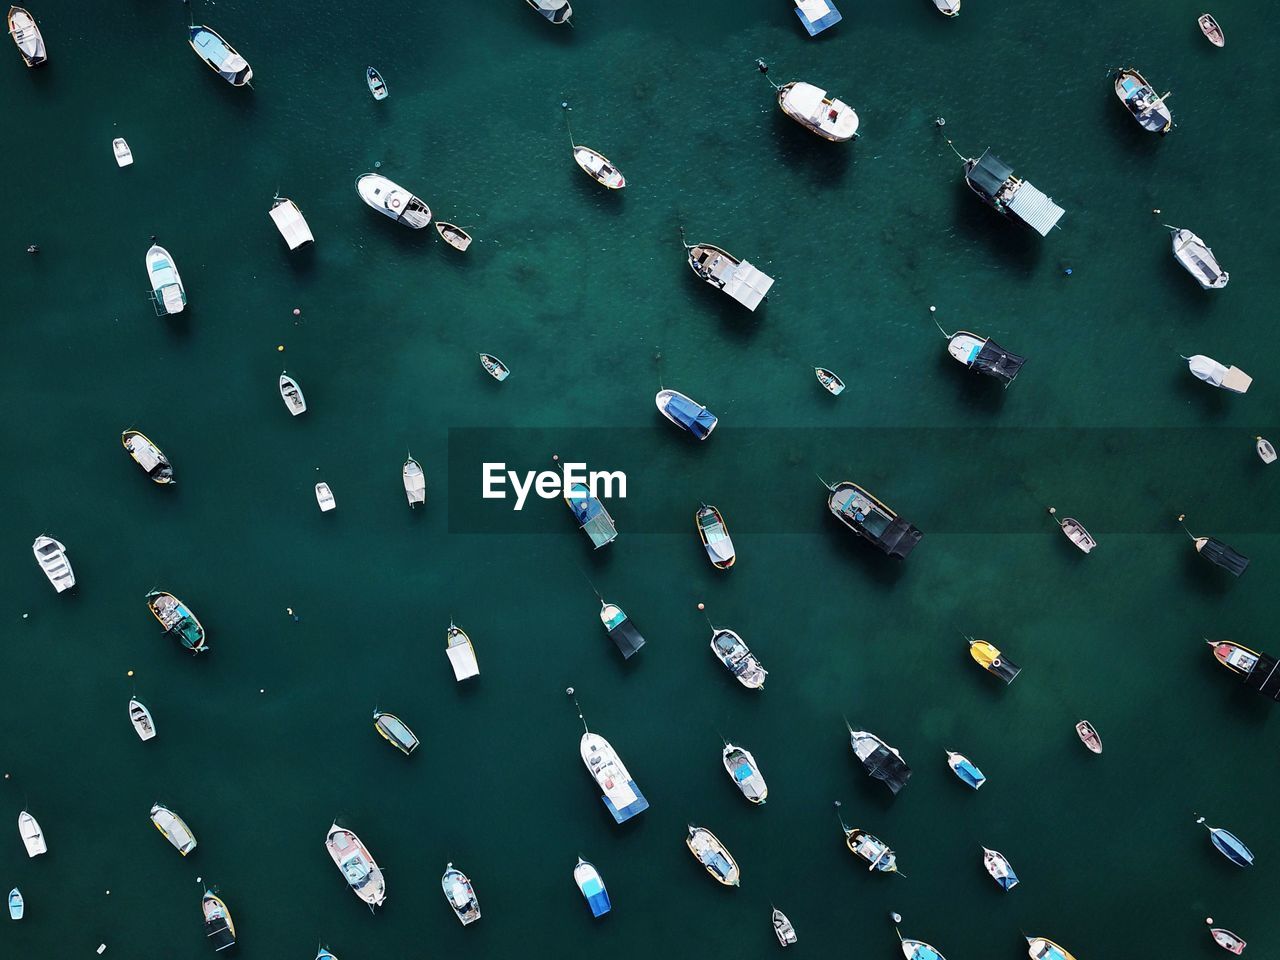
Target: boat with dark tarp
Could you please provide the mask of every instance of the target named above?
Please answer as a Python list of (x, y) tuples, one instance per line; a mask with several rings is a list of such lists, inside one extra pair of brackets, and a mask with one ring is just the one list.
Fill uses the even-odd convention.
[(590, 539), (595, 549), (599, 549), (616, 539), (618, 532), (611, 516), (598, 498), (591, 496), (589, 489), (584, 484), (574, 483), (563, 497), (564, 501), (578, 522), (580, 528)]
[(966, 637), (971, 657), (987, 671), (999, 677), (1008, 685), (1020, 674), (1021, 668), (1006, 657), (993, 645), (987, 641)]
[(993, 340), (968, 331), (961, 330), (954, 333), (942, 332), (948, 339), (948, 352), (951, 357), (973, 371), (1000, 380), (1005, 387), (1013, 382), (1025, 362), (1025, 358), (1007, 351)]
[[(1215, 565), (1238, 577), (1246, 570), (1250, 562), (1248, 558), (1220, 540), (1210, 537), (1196, 537), (1187, 530), (1184, 523), (1183, 528), (1193, 541), (1196, 551), (1203, 557)], [(1185, 518), (1185, 514), (1178, 517), (1180, 524)]]
[(857, 484), (850, 481), (842, 481), (833, 485), (827, 485), (830, 492), (828, 503), (829, 511), (848, 527), (891, 557), (902, 560), (911, 552), (922, 538), (922, 532)]
[(850, 742), (853, 752), (869, 776), (884, 783), (895, 796), (911, 777), (912, 771), (908, 764), (903, 760), (898, 750), (890, 746), (878, 737), (866, 731), (857, 731), (849, 727)]
[(236, 931), (230, 912), (223, 900), (207, 888), (202, 896), (202, 907), (205, 935), (217, 953), (236, 945)]
[(625, 659), (629, 659), (644, 646), (645, 640), (628, 616), (619, 606), (601, 600), (600, 618), (609, 635)]
[(1206, 640), (1218, 662), (1241, 678), (1245, 686), (1275, 701), (1280, 702), (1280, 661), (1268, 654), (1258, 652), (1229, 640), (1218, 641)]
[(1002, 215), (1022, 222), (1032, 227), (1042, 236), (1047, 236), (1065, 213), (1050, 197), (1029, 183), (1013, 175), (1013, 169), (988, 149), (978, 158), (964, 159), (965, 182), (982, 200)]

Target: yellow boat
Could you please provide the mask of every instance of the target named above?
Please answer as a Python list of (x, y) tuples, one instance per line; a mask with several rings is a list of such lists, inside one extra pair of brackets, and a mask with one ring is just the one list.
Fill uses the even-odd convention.
[(969, 651), (972, 658), (987, 671), (1001, 678), (1007, 684), (1012, 682), (1020, 672), (1021, 668), (1002, 655), (1001, 651), (989, 642), (972, 638), (966, 638), (969, 644)]
[(1074, 956), (1064, 948), (1047, 938), (1034, 937), (1027, 937), (1028, 949), (1028, 955), (1034, 960), (1075, 960)]

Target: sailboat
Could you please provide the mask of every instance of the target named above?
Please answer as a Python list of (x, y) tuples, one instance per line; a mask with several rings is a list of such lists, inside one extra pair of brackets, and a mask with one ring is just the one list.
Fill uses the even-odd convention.
[(983, 863), (986, 870), (1002, 889), (1007, 892), (1020, 882), (1011, 865), (1005, 856), (997, 851), (983, 847), (984, 854)]
[(457, 682), (476, 676), (480, 673), (474, 648), (468, 635), (460, 628), (451, 622), (447, 631), (446, 642), (446, 652), (451, 664)]

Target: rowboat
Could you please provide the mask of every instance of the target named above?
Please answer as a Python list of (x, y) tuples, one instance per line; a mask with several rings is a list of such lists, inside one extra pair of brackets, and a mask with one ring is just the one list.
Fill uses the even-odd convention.
[(946, 16), (951, 17), (957, 16), (961, 8), (961, 0), (933, 0), (935, 7)]
[(479, 675), (478, 663), (472, 643), (468, 635), (460, 628), (451, 622), (447, 631), (446, 642), (446, 652), (451, 664), (457, 682)]
[(280, 395), (286, 407), (293, 416), (299, 415), (307, 410), (307, 406), (304, 396), (298, 383), (284, 372), (279, 377), (279, 389)]
[(383, 904), (386, 898), (386, 886), (382, 871), (359, 837), (353, 831), (340, 827), (336, 822), (331, 825), (326, 837), (325, 845), (333, 861), (354, 893), (372, 909)]
[(740, 260), (721, 248), (710, 244), (697, 244), (691, 245), (686, 243), (687, 259), (692, 270), (700, 279), (725, 293), (751, 311), (756, 309), (774, 283), (774, 279), (744, 260)]
[(980, 788), (986, 781), (985, 775), (964, 755), (947, 750), (946, 753), (948, 766), (962, 782), (976, 790)]
[(711, 831), (699, 826), (689, 825), (685, 843), (689, 850), (717, 882), (727, 886), (740, 886), (740, 872), (737, 864), (727, 849)]
[(583, 145), (573, 145), (572, 149), (574, 162), (590, 177), (611, 190), (623, 189), (626, 185), (626, 179), (620, 170), (601, 153)]
[(202, 897), (203, 924), (206, 937), (214, 947), (216, 953), (234, 946), (236, 942), (235, 926), (228, 908), (223, 900), (207, 888)]
[(128, 715), (132, 725), (140, 739), (145, 742), (155, 738), (157, 733), (151, 713), (145, 705), (135, 698), (130, 698), (128, 705)]
[(430, 224), (432, 215), (430, 209), (425, 202), (391, 180), (378, 174), (369, 173), (357, 178), (356, 188), (361, 199), (374, 210), (412, 229), (422, 229)]
[(554, 24), (566, 23), (572, 15), (572, 8), (568, 0), (526, 0), (530, 7), (550, 22)]
[(897, 749), (890, 746), (877, 736), (866, 731), (855, 731), (845, 722), (849, 731), (851, 748), (867, 774), (873, 779), (883, 782), (895, 796), (911, 777), (912, 771)]
[(203, 25), (190, 25), (189, 30), (189, 43), (199, 58), (203, 61), (219, 76), (232, 85), (238, 87), (249, 85), (253, 75), (252, 69), (242, 56), (213, 29)]
[(1011, 865), (1005, 856), (997, 851), (983, 847), (984, 854), (983, 859), (984, 867), (997, 884), (1006, 892), (1010, 890), (1020, 882)]
[(1242, 954), (1247, 942), (1231, 931), (1221, 928), (1211, 928), (1210, 932), (1213, 939), (1217, 944), (1229, 952), (1236, 955)]
[(130, 429), (122, 432), (121, 438), (122, 444), (131, 457), (156, 484), (169, 484), (174, 482), (172, 465), (162, 451), (140, 431)]
[(19, 889), (15, 887), (9, 892), (8, 901), (8, 907), (11, 920), (19, 920), (23, 919), (25, 906), (23, 897)]
[(855, 110), (845, 102), (829, 97), (826, 91), (811, 84), (799, 81), (792, 81), (777, 88), (777, 102), (782, 112), (808, 130), (822, 138), (832, 142), (846, 142), (856, 137), (860, 119)]
[[(902, 951), (907, 960), (945, 960), (942, 954), (933, 946), (922, 941), (900, 937), (900, 943)], [(960, 0), (956, 1), (957, 8)]]
[(62, 543), (48, 536), (42, 535), (33, 540), (33, 553), (42, 571), (59, 594), (75, 586), (75, 576)]
[(905, 559), (923, 537), (922, 532), (857, 484), (850, 481), (842, 481), (833, 485), (827, 485), (829, 492), (828, 510), (846, 526), (894, 559)]
[(1202, 239), (1188, 229), (1164, 225), (1170, 229), (1172, 249), (1175, 258), (1197, 281), (1204, 290), (1225, 288), (1229, 280), (1229, 273), (1221, 268), (1213, 252)]
[(319, 482), (315, 484), (315, 494), (318, 505), (321, 512), (328, 512), (336, 509), (336, 500), (329, 486), (326, 482)]
[(601, 789), (603, 803), (619, 825), (649, 808), (649, 803), (610, 743), (600, 735), (586, 731), (580, 741), (580, 755), (588, 771)]
[(1258, 454), (1261, 459), (1266, 465), (1275, 462), (1277, 458), (1277, 453), (1272, 443), (1260, 436), (1255, 437), (1255, 447)]
[(510, 370), (500, 359), (493, 355), (482, 353), (479, 356), (482, 366), (486, 372), (496, 380), (501, 382), (508, 378), (510, 374)]
[(1075, 960), (1072, 954), (1064, 948), (1049, 939), (1040, 937), (1026, 937), (1028, 945), (1028, 955), (1034, 960)]
[(573, 872), (574, 880), (592, 912), (593, 917), (599, 917), (611, 912), (611, 902), (605, 884), (595, 866), (579, 857)]
[(158, 316), (171, 315), (182, 312), (187, 303), (187, 298), (181, 278), (171, 255), (166, 249), (154, 243), (146, 252), (144, 261), (152, 289), (151, 297)]
[(472, 237), (460, 227), (454, 224), (436, 220), (435, 228), (442, 239), (450, 246), (460, 252), (465, 252), (472, 243)]
[(47, 852), (47, 845), (41, 828), (37, 820), (24, 809), (18, 816), (18, 827), (21, 839), (30, 859)]
[(972, 658), (987, 671), (1001, 678), (1008, 685), (1020, 674), (1021, 668), (1002, 655), (1001, 651), (987, 641), (970, 638), (966, 638), (969, 645), (969, 651)]
[(1188, 361), (1188, 367), (1193, 376), (1215, 387), (1239, 394), (1246, 393), (1252, 382), (1252, 377), (1233, 365), (1229, 367), (1205, 355), (1181, 356)]
[(193, 612), (172, 594), (164, 591), (152, 591), (144, 597), (148, 607), (162, 627), (194, 655), (204, 652), (209, 649), (205, 641), (205, 631)]
[(286, 242), (289, 249), (293, 250), (305, 244), (314, 242), (314, 237), (298, 205), (291, 199), (277, 195), (269, 212), (269, 216)]
[(479, 919), (481, 914), (472, 884), (465, 874), (455, 868), (452, 863), (448, 863), (441, 882), (443, 892), (449, 905), (461, 923), (466, 926)]
[(114, 157), (117, 163), (118, 167), (122, 168), (130, 165), (134, 162), (131, 150), (125, 139), (121, 138), (115, 138), (112, 143)]
[(644, 645), (645, 640), (624, 611), (619, 606), (602, 600), (599, 616), (609, 635), (626, 660), (635, 654)]
[(713, 566), (719, 569), (727, 569), (733, 566), (736, 560), (736, 552), (722, 515), (717, 507), (703, 503), (695, 513), (695, 521), (701, 541)]
[(1189, 537), (1193, 542), (1195, 551), (1215, 565), (1238, 577), (1246, 570), (1250, 562), (1249, 558), (1240, 553), (1224, 542), (1212, 537), (1197, 537), (1191, 534), (1184, 524), (1185, 515), (1179, 515), (1178, 520)]
[(1086, 720), (1081, 720), (1076, 724), (1075, 728), (1078, 735), (1083, 744), (1092, 752), (1096, 754), (1102, 754), (1102, 742), (1100, 737), (1091, 724)]
[(726, 771), (742, 794), (753, 804), (760, 805), (765, 804), (768, 794), (768, 788), (755, 758), (748, 750), (726, 742), (722, 752), (722, 761)]
[(797, 937), (794, 927), (788, 917), (780, 910), (775, 907), (772, 911), (771, 919), (775, 934), (781, 946), (785, 947), (797, 942)]
[(732, 630), (724, 628), (714, 628), (710, 646), (712, 652), (737, 680), (741, 684), (749, 689), (762, 689), (768, 674), (740, 636)]
[(426, 486), (425, 475), (420, 464), (410, 455), (405, 462), (402, 469), (402, 480), (408, 503), (412, 509), (417, 504), (425, 504), (425, 492)]
[(39, 66), (47, 61), (47, 52), (42, 35), (34, 19), (26, 9), (16, 6), (11, 6), (7, 16), (8, 32), (15, 43), (26, 66), (31, 67)]
[(366, 72), (366, 78), (368, 87), (373, 97), (377, 101), (383, 100), (388, 97), (389, 92), (385, 82), (381, 74), (372, 66), (368, 66)]
[(1213, 16), (1208, 13), (1204, 13), (1198, 19), (1198, 24), (1205, 37), (1215, 46), (1220, 48), (1225, 45), (1225, 38), (1222, 30)]
[(598, 498), (591, 496), (589, 489), (584, 484), (573, 483), (563, 497), (566, 506), (571, 510), (581, 529), (591, 541), (594, 549), (599, 549), (617, 538), (618, 532), (615, 524), (607, 510)]
[(419, 745), (419, 740), (410, 728), (398, 716), (385, 712), (375, 711), (373, 715), (375, 731), (383, 738), (407, 756), (411, 754)]
[(182, 818), (167, 807), (157, 803), (151, 808), (150, 813), (151, 820), (158, 830), (178, 851), (184, 857), (197, 847), (197, 842), (193, 833)]
[(718, 418), (705, 407), (697, 403), (686, 395), (674, 390), (662, 389), (655, 396), (655, 404), (660, 413), (672, 423), (695, 436), (699, 440), (706, 440), (718, 425)]
[(897, 872), (896, 855), (885, 843), (866, 831), (856, 828), (845, 828), (846, 845), (850, 852), (866, 862), (868, 871), (891, 873)]
[(1203, 817), (1199, 817), (1195, 823), (1205, 825), (1209, 831), (1212, 844), (1229, 860), (1238, 866), (1243, 867), (1251, 866), (1254, 861), (1254, 856), (1247, 846), (1232, 833), (1222, 828), (1208, 826)]
[(1048, 507), (1048, 513), (1053, 517), (1066, 537), (1083, 552), (1088, 554), (1097, 546), (1097, 542), (1088, 532), (1078, 520), (1069, 517), (1060, 519), (1056, 518), (1056, 507)]
[(815, 375), (818, 381), (823, 388), (833, 395), (838, 395), (844, 391), (845, 385), (841, 378), (832, 371), (826, 368), (818, 367), (814, 368)]
[(1135, 68), (1123, 68), (1118, 70), (1114, 80), (1114, 90), (1116, 95), (1143, 129), (1164, 135), (1170, 132), (1173, 126), (1172, 114), (1164, 103), (1170, 92), (1158, 97), (1155, 90)]

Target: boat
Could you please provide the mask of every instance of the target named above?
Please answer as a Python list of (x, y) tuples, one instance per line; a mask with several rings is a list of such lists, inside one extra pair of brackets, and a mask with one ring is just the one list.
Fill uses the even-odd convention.
[(219, 76), (233, 86), (238, 87), (249, 85), (253, 76), (252, 69), (242, 56), (214, 30), (206, 25), (194, 25), (189, 26), (189, 43), (195, 53)]
[(999, 886), (1006, 892), (1010, 890), (1020, 882), (1007, 858), (997, 851), (983, 847), (984, 854), (983, 863), (986, 870)]
[(987, 641), (970, 638), (966, 638), (969, 645), (969, 651), (972, 658), (987, 671), (1001, 678), (1008, 685), (1020, 674), (1021, 668), (1002, 655), (1001, 651)]
[(736, 560), (736, 554), (733, 543), (722, 515), (717, 507), (703, 503), (695, 513), (695, 521), (701, 541), (713, 566), (719, 569), (727, 569), (733, 566)]
[(796, 943), (798, 939), (793, 925), (787, 916), (780, 910), (775, 907), (772, 911), (771, 919), (775, 934), (781, 946), (785, 947)]
[(269, 211), (269, 216), (286, 242), (289, 250), (293, 250), (305, 244), (314, 242), (314, 237), (300, 209), (295, 202), (286, 197), (275, 196), (273, 204)]
[(592, 912), (593, 916), (597, 918), (611, 912), (611, 902), (604, 882), (595, 866), (579, 857), (573, 872), (574, 880)]
[(898, 750), (890, 746), (878, 737), (866, 731), (856, 731), (846, 724), (849, 731), (851, 747), (855, 755), (869, 776), (884, 783), (895, 796), (908, 781), (912, 773), (911, 768), (902, 758)]
[(15, 887), (9, 892), (8, 901), (9, 912), (11, 919), (16, 921), (23, 919), (25, 907), (24, 899), (19, 889)]
[(315, 494), (317, 502), (321, 512), (328, 512), (336, 509), (336, 500), (328, 484), (324, 482), (319, 482), (315, 484)]
[(600, 735), (586, 731), (580, 741), (580, 755), (586, 767), (601, 789), (603, 803), (619, 825), (649, 808), (648, 802), (609, 742)]
[(386, 177), (373, 173), (367, 173), (356, 180), (356, 189), (362, 200), (373, 209), (398, 222), (413, 229), (423, 229), (431, 223), (432, 212), (425, 202)]
[(645, 644), (645, 640), (624, 611), (619, 606), (602, 600), (599, 616), (609, 635), (625, 659), (629, 659)]
[(121, 438), (123, 446), (132, 458), (156, 484), (169, 484), (174, 482), (172, 465), (162, 451), (140, 431), (130, 429), (122, 432)]
[(1205, 825), (1209, 831), (1212, 844), (1229, 860), (1238, 866), (1243, 867), (1251, 866), (1254, 861), (1254, 856), (1247, 846), (1232, 833), (1222, 828), (1208, 826), (1203, 817), (1199, 817), (1195, 823)]
[(922, 538), (922, 532), (857, 484), (850, 481), (843, 481), (829, 486), (828, 508), (841, 522), (889, 556), (898, 559), (906, 559)]
[(1115, 74), (1114, 87), (1116, 95), (1144, 130), (1164, 135), (1170, 132), (1173, 126), (1172, 115), (1165, 102), (1170, 92), (1158, 97), (1155, 90), (1135, 68), (1122, 68)]
[(474, 648), (468, 634), (451, 622), (447, 631), (446, 642), (446, 652), (457, 682), (476, 676), (480, 673)]
[(1215, 46), (1221, 48), (1225, 45), (1225, 35), (1213, 16), (1208, 13), (1204, 13), (1198, 19), (1198, 24), (1205, 37)]
[(135, 698), (130, 698), (128, 705), (128, 713), (130, 721), (140, 739), (145, 742), (154, 739), (157, 733), (151, 712), (145, 705)]
[(500, 382), (504, 381), (510, 376), (510, 370), (500, 359), (493, 355), (482, 353), (479, 356), (482, 366), (486, 372), (496, 380)]
[(197, 842), (193, 833), (182, 818), (165, 806), (158, 803), (151, 808), (150, 813), (151, 820), (158, 830), (178, 851), (184, 857), (197, 847)]
[(961, 330), (950, 334), (943, 332), (948, 339), (948, 352), (951, 357), (971, 370), (998, 379), (1006, 387), (1013, 382), (1025, 362), (1025, 358), (1011, 353), (992, 340), (968, 331)]
[(892, 873), (897, 872), (896, 855), (885, 843), (864, 830), (845, 827), (846, 845), (850, 852), (868, 864), (868, 871)]
[(42, 571), (59, 594), (73, 587), (76, 581), (71, 565), (66, 555), (65, 547), (61, 542), (42, 534), (33, 541), (33, 553)]
[(572, 15), (572, 8), (568, 0), (526, 0), (530, 7), (550, 22), (554, 24), (567, 23)]
[(281, 397), (291, 415), (296, 416), (307, 411), (307, 405), (299, 384), (292, 378), (282, 371), (279, 380), (279, 389)]
[(1081, 720), (1075, 726), (1076, 731), (1082, 743), (1092, 752), (1096, 754), (1101, 754), (1103, 749), (1101, 739), (1099, 735), (1092, 725), (1086, 720)]
[(1229, 367), (1205, 355), (1182, 356), (1188, 363), (1188, 367), (1193, 376), (1213, 386), (1232, 392), (1242, 394), (1247, 392), (1252, 383), (1253, 378), (1234, 366)]
[(1021, 221), (1031, 227), (1042, 236), (1047, 236), (1065, 213), (1052, 199), (1031, 184), (1013, 175), (1014, 170), (987, 149), (979, 158), (969, 158), (964, 161), (964, 178), (971, 190), (1003, 216)]
[(402, 468), (402, 480), (408, 503), (412, 509), (415, 505), (425, 503), (425, 496), (426, 484), (424, 472), (419, 462), (409, 455)]
[(756, 268), (747, 261), (738, 259), (719, 247), (709, 244), (697, 244), (691, 245), (686, 243), (687, 259), (692, 270), (700, 279), (725, 293), (733, 299), (752, 311), (756, 309), (774, 283), (774, 279)]
[(948, 766), (962, 782), (976, 790), (980, 788), (986, 781), (986, 777), (977, 766), (964, 755), (947, 750), (946, 753)]
[(435, 228), (442, 239), (449, 245), (460, 252), (465, 252), (472, 243), (472, 237), (460, 227), (454, 224), (436, 220)]
[(331, 952), (327, 946), (319, 946), (315, 960), (338, 960), (338, 958)]
[(384, 875), (371, 854), (356, 834), (334, 822), (328, 830), (325, 843), (326, 849), (353, 892), (372, 909), (383, 904), (386, 898), (386, 888)]
[(8, 32), (15, 43), (26, 66), (33, 67), (44, 64), (48, 59), (45, 44), (40, 30), (33, 17), (25, 8), (11, 5), (7, 16)]
[(900, 937), (900, 945), (906, 960), (946, 960), (934, 946), (922, 941)]
[(235, 927), (229, 910), (224, 902), (210, 890), (206, 889), (203, 895), (201, 904), (204, 921), (204, 929), (206, 937), (214, 947), (216, 953), (236, 945)]
[(1213, 939), (1217, 944), (1232, 954), (1241, 955), (1247, 945), (1246, 941), (1230, 931), (1223, 928), (1211, 928), (1210, 932)]
[(383, 100), (388, 97), (389, 93), (387, 86), (380, 72), (372, 66), (368, 66), (366, 70), (366, 78), (368, 87), (373, 97), (377, 101)]
[(447, 901), (464, 927), (479, 919), (481, 914), (472, 884), (465, 874), (455, 868), (452, 863), (448, 863), (441, 882), (443, 891)]
[(1063, 533), (1078, 549), (1087, 554), (1091, 552), (1097, 545), (1096, 541), (1078, 520), (1069, 517), (1060, 519), (1056, 518), (1056, 507), (1048, 507), (1048, 512), (1054, 519)]
[(1258, 652), (1229, 640), (1216, 641), (1206, 640), (1218, 662), (1241, 678), (1242, 682), (1248, 687), (1280, 703), (1280, 661), (1270, 655)]
[[(1238, 577), (1246, 570), (1250, 562), (1248, 558), (1220, 540), (1210, 537), (1194, 537), (1183, 524), (1183, 529), (1192, 540), (1197, 553), (1215, 565)], [(1185, 514), (1178, 517), (1180, 523), (1184, 520)]]
[(794, 0), (797, 16), (811, 37), (815, 36), (839, 22), (843, 17), (830, 0)]
[(834, 142), (846, 142), (858, 136), (859, 117), (852, 107), (840, 100), (828, 97), (826, 91), (811, 84), (799, 81), (792, 81), (777, 88), (777, 102), (783, 113), (823, 139)]
[(726, 771), (742, 794), (753, 804), (762, 805), (766, 802), (768, 794), (767, 784), (753, 755), (747, 749), (726, 742), (722, 752), (722, 761)]
[(718, 425), (718, 418), (709, 412), (706, 407), (698, 404), (686, 395), (674, 390), (662, 389), (655, 396), (655, 403), (660, 413), (671, 422), (690, 433), (700, 440), (706, 440)]
[(1201, 238), (1188, 229), (1175, 227), (1165, 224), (1171, 231), (1172, 250), (1175, 258), (1196, 280), (1204, 290), (1225, 288), (1229, 280), (1229, 273), (1221, 268), (1212, 251)]
[(712, 652), (738, 681), (742, 685), (750, 689), (762, 689), (768, 674), (739, 635), (732, 630), (724, 628), (714, 628), (710, 645)]
[(612, 190), (623, 189), (626, 185), (626, 179), (620, 170), (601, 153), (583, 145), (572, 145), (573, 160), (586, 174), (599, 183)]
[(818, 381), (823, 388), (833, 395), (838, 395), (844, 391), (845, 385), (841, 378), (832, 371), (826, 368), (818, 367), (814, 368), (815, 375)]
[(617, 529), (611, 516), (599, 499), (591, 496), (589, 489), (583, 484), (573, 483), (563, 498), (579, 524), (579, 528), (585, 532), (591, 541), (594, 549), (598, 549), (612, 542), (618, 535)]
[(146, 253), (144, 261), (152, 289), (151, 296), (158, 316), (171, 315), (182, 312), (187, 303), (187, 296), (179, 274), (169, 252), (157, 244), (153, 244)]
[(375, 731), (387, 741), (408, 757), (419, 745), (419, 740), (410, 728), (396, 715), (376, 710), (373, 715)]
[(1051, 940), (1039, 937), (1025, 937), (1028, 944), (1028, 955), (1034, 960), (1075, 960), (1072, 954), (1062, 947)]
[(115, 138), (112, 143), (113, 151), (118, 167), (122, 168), (130, 165), (134, 162), (131, 150), (125, 139), (121, 138)]
[(740, 872), (738, 866), (727, 849), (710, 830), (689, 824), (686, 845), (694, 856), (719, 883), (728, 886), (738, 886), (740, 882)]
[(172, 594), (164, 591), (151, 591), (145, 598), (148, 607), (162, 627), (194, 655), (204, 652), (209, 649), (205, 641), (205, 631), (193, 612)]
[(1255, 448), (1261, 460), (1266, 464), (1270, 464), (1276, 461), (1277, 457), (1277, 453), (1272, 443), (1258, 435), (1255, 439)]
[(24, 809), (18, 816), (18, 824), (19, 834), (30, 859), (48, 852), (44, 835), (38, 821), (28, 812)]
[(961, 9), (962, 0), (932, 0), (935, 6), (944, 16), (953, 17), (958, 15)]

